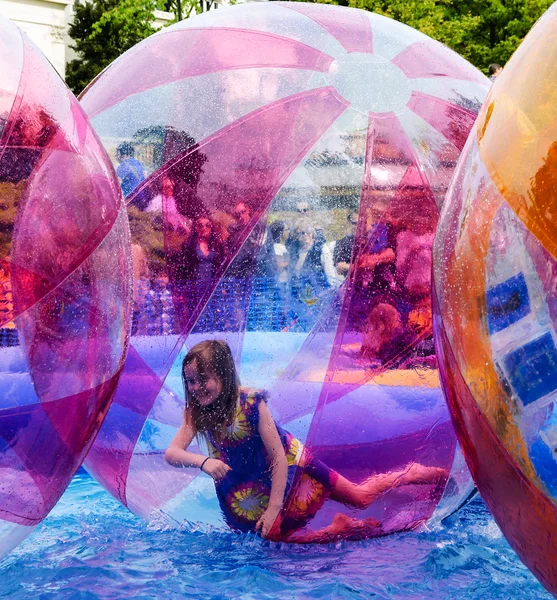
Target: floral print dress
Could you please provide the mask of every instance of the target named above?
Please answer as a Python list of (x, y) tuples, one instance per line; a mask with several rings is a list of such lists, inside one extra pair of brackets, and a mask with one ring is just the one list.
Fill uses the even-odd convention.
[[(271, 472), (269, 460), (259, 429), (259, 404), (266, 401), (266, 391), (241, 388), (234, 423), (227, 428), (226, 436), (218, 443), (211, 434), (207, 435), (210, 456), (229, 464), (231, 470), (224, 479), (215, 484), (220, 507), (229, 526), (234, 529), (243, 532), (253, 531), (257, 522), (268, 506), (271, 489)], [(286, 455), (288, 466), (288, 476), (284, 507), (280, 517), (280, 533), (282, 538), (305, 526), (322, 506), (332, 490), (337, 474), (320, 461), (316, 460), (304, 446), (288, 432), (276, 425)], [(291, 486), (295, 479), (297, 485)]]

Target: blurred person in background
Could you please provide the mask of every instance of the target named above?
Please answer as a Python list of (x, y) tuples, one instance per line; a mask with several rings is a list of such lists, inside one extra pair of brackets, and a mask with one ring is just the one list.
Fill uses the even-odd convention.
[(489, 78), (490, 81), (493, 82), (495, 81), (502, 71), (502, 69), (501, 65), (494, 63), (490, 64), (488, 68)]
[[(115, 170), (120, 180), (122, 193), (125, 199), (129, 196), (137, 186), (145, 180), (145, 173), (143, 164), (135, 158), (135, 150), (132, 144), (128, 142), (124, 142), (117, 147), (117, 158), (119, 165)], [(139, 206), (134, 199), (134, 204), (143, 211), (146, 206)]]

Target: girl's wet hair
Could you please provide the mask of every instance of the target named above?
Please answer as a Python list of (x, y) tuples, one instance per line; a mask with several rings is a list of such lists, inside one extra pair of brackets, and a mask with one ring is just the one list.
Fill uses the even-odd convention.
[[(185, 410), (189, 412), (197, 434), (205, 434), (210, 433), (217, 440), (221, 440), (225, 436), (226, 427), (233, 423), (239, 392), (239, 381), (234, 360), (229, 346), (226, 342), (219, 340), (206, 340), (194, 346), (186, 355), (182, 364), (182, 377), (185, 393)], [(199, 378), (204, 382), (212, 376), (216, 377), (222, 382), (222, 391), (218, 398), (211, 404), (207, 406), (200, 405), (196, 398), (188, 393), (187, 383), (185, 376), (185, 367), (195, 362)]]

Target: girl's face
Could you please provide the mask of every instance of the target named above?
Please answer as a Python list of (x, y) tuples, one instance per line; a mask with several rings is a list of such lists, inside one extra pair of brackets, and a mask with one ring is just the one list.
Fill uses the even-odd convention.
[(221, 379), (211, 372), (207, 372), (205, 378), (201, 378), (197, 368), (197, 363), (196, 359), (184, 367), (185, 380), (188, 392), (201, 406), (208, 406), (215, 402), (223, 390), (223, 385)]

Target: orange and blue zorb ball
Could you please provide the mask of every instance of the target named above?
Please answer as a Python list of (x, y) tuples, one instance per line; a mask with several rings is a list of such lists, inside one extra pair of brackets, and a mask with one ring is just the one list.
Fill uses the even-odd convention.
[(0, 557), (9, 551), (43, 520), (65, 490), (80, 465), (109, 407), (120, 373), (128, 337), (131, 296), (131, 268), (128, 225), (115, 174), (103, 148), (78, 103), (43, 55), (12, 22), (0, 17)]
[[(80, 100), (115, 164), (130, 217), (135, 279), (134, 317), (129, 355), (111, 411), (87, 459), (86, 468), (124, 504), (141, 516), (203, 527), (225, 526), (212, 481), (197, 469), (175, 469), (164, 462), (164, 453), (183, 420), (184, 396), (180, 367), (186, 351), (206, 338), (226, 339), (232, 348), (242, 384), (268, 391), (271, 414), (316, 458), (355, 483), (417, 463), (438, 467), (446, 474), (434, 484), (391, 489), (365, 510), (351, 509), (322, 495), (304, 471), (302, 447), (289, 458), (299, 470), (286, 499), (288, 511), (308, 514), (308, 507), (321, 505), (305, 528), (288, 539), (325, 541), (332, 522), (345, 525), (338, 537), (366, 537), (412, 528), (456, 510), (473, 488), (459, 450), (439, 382), (432, 336), (430, 295), (431, 249), (438, 216), (455, 164), (489, 87), (488, 79), (462, 58), (426, 36), (395, 21), (364, 11), (320, 4), (272, 2), (233, 6), (205, 13), (161, 31), (118, 58), (86, 90)], [(233, 492), (232, 508), (244, 516), (260, 510), (269, 494), (268, 483), (250, 482)]]
[(536, 24), (493, 86), (459, 162), (438, 226), (434, 255), (437, 342), (444, 385), (461, 445), (479, 490), (513, 548), (549, 591), (557, 593), (557, 306), (557, 8), (553, 6)]

